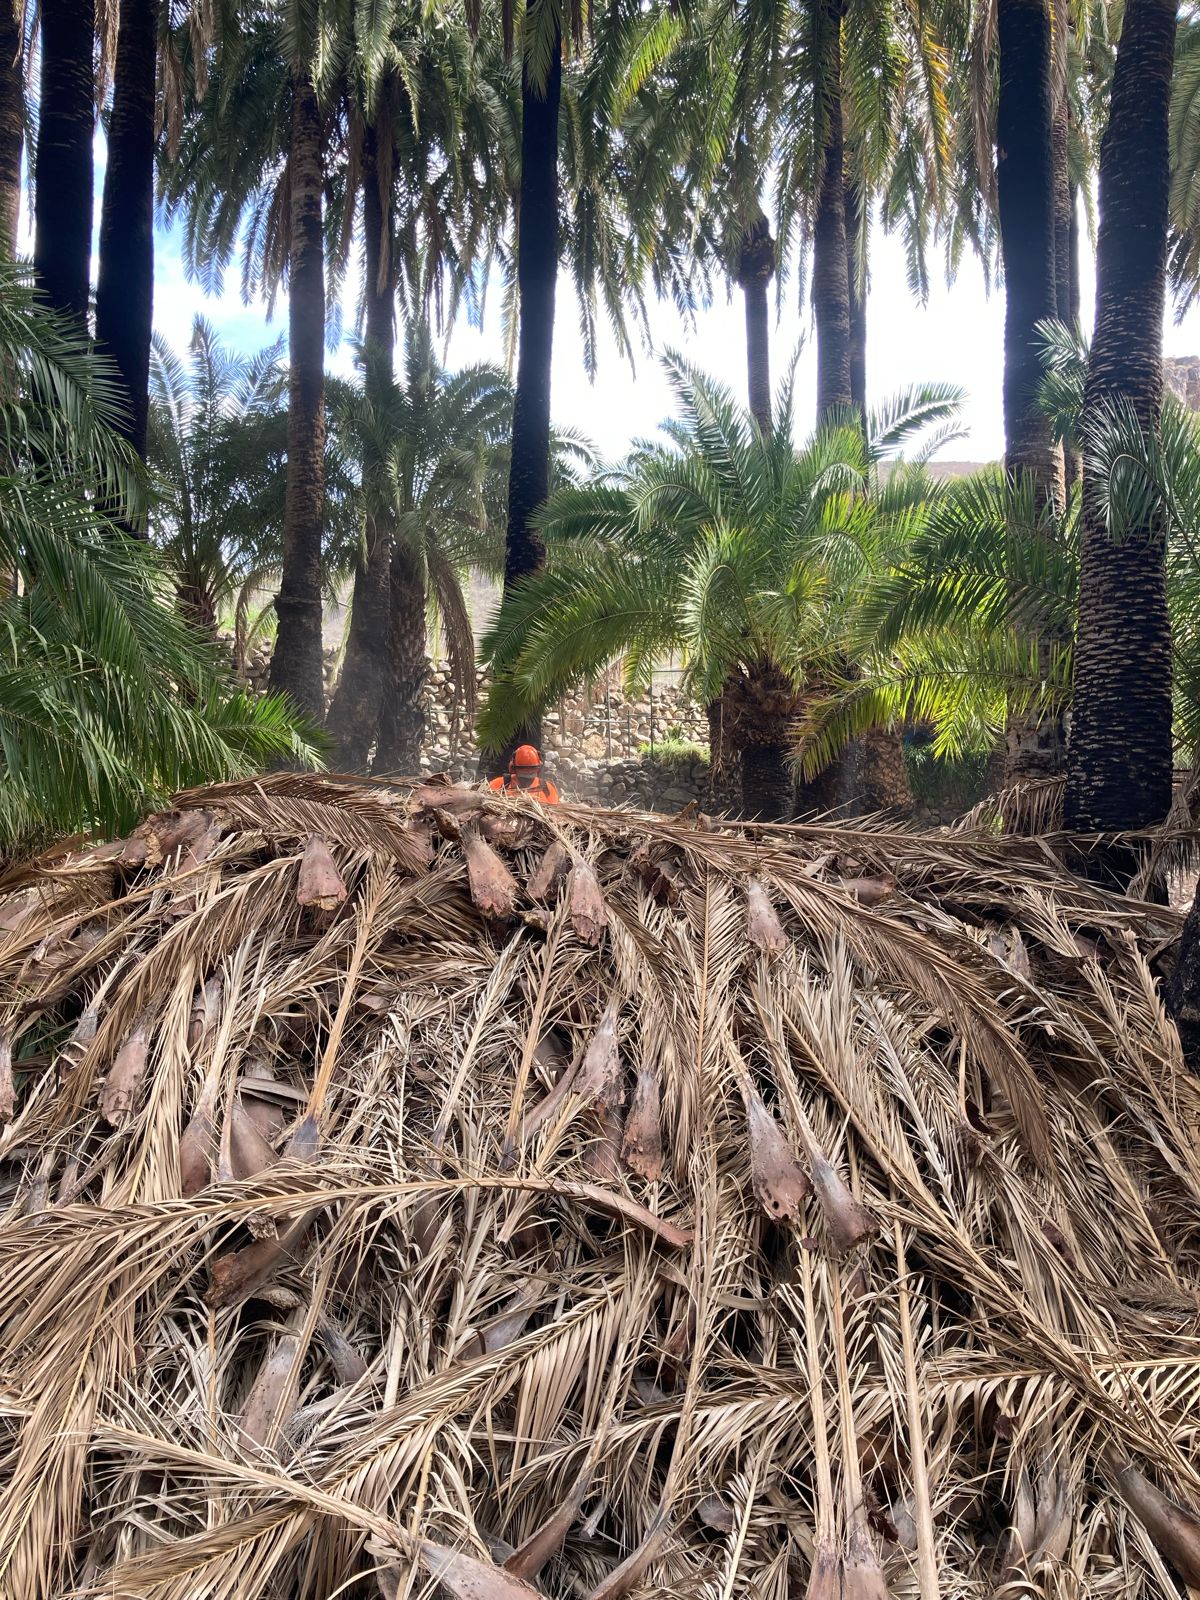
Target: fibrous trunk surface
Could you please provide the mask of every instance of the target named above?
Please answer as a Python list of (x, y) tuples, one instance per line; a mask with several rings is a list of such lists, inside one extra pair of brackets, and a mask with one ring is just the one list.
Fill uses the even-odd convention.
[(10, 869), (0, 883), (0, 1346), (3, 1350), (0, 1527), (4, 1593), (317, 1600), (423, 1591), (432, 1579), (458, 1600), (722, 1594), (1075, 1594), (1152, 1597), (1196, 1581), (1199, 1087), (1185, 1072), (1143, 955), (1179, 934), (1179, 917), (1073, 879), (1030, 842), (899, 830), (721, 825), (508, 800), (443, 785), (373, 787), (284, 775), (186, 795), (127, 840)]

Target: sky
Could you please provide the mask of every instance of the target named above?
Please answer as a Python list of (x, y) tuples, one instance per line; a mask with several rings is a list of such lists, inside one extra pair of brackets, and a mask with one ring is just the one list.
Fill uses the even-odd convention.
[[(902, 243), (875, 228), (871, 243), (867, 360), (869, 403), (878, 404), (904, 386), (925, 381), (953, 382), (965, 392), (961, 437), (941, 450), (944, 458), (979, 462), (997, 459), (1003, 451), (1002, 383), (1004, 302), (1002, 290), (986, 291), (982, 272), (973, 258), (964, 261), (952, 287), (935, 271), (927, 305), (916, 304), (908, 291)], [(744, 397), (746, 386), (744, 316), (741, 295), (721, 296), (688, 327), (670, 303), (650, 307), (651, 349), (638, 348), (633, 371), (606, 327), (602, 332), (595, 381), (586, 374), (578, 313), (569, 278), (560, 278), (553, 365), (552, 414), (556, 424), (582, 431), (607, 459), (618, 459), (634, 438), (649, 436), (671, 411), (670, 393), (653, 351), (674, 347)], [(239, 351), (254, 352), (286, 331), (286, 302), (281, 297), (269, 322), (264, 303), (243, 304), (236, 269), (229, 273), (223, 295), (209, 298), (186, 274), (181, 255), (179, 229), (156, 228), (155, 328), (177, 349), (185, 348), (195, 315), (206, 316), (226, 342)], [(812, 425), (815, 390), (815, 344), (809, 308), (788, 285), (781, 314), (772, 327), (772, 376), (775, 381), (798, 350), (798, 429)], [(504, 361), (498, 294), (490, 303), (481, 329), (460, 320), (451, 333), (444, 357), (451, 369), (477, 361)], [(1197, 308), (1178, 325), (1169, 311), (1163, 332), (1167, 355), (1200, 355), (1200, 312)], [(1082, 312), (1085, 327), (1090, 329), (1094, 299), (1092, 261), (1083, 250)], [(331, 368), (347, 373), (353, 364), (346, 340), (329, 358)], [(105, 151), (102, 133), (97, 140), (96, 205), (97, 227)], [(342, 317), (347, 333), (353, 328), (355, 287), (350, 283)]]

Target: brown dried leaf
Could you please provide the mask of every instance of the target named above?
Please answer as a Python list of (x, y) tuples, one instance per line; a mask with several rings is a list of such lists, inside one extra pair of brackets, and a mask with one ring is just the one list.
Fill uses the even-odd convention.
[(205, 1298), (210, 1307), (218, 1309), (240, 1302), (263, 1287), (286, 1260), (291, 1260), (318, 1212), (318, 1207), (298, 1219), (283, 1233), (275, 1237), (258, 1239), (240, 1250), (216, 1257), (212, 1262), (210, 1287)]
[(122, 853), (121, 860), (124, 865), (157, 867), (188, 846), (199, 842), (213, 825), (213, 814), (205, 809), (179, 811), (169, 810), (150, 817), (137, 828)]
[[(684, 1248), (692, 1243), (694, 1236), (692, 1230), (682, 1228), (660, 1217), (618, 1191), (580, 1180), (561, 1180), (554, 1183), (551, 1192), (556, 1196), (577, 1201), (590, 1208), (599, 1210), (650, 1233), (662, 1242), (675, 1248)], [(500, 1242), (507, 1243), (522, 1224), (511, 1219), (500, 1228)]]
[(867, 1530), (861, 1526), (856, 1526), (851, 1533), (844, 1558), (842, 1580), (842, 1600), (888, 1600), (889, 1590), (883, 1571)]
[(288, 1115), (281, 1101), (300, 1096), (298, 1091), (277, 1082), (270, 1064), (263, 1056), (250, 1059), (245, 1068), (241, 1088), (242, 1104), (247, 1115), (253, 1122), (264, 1139), (273, 1144), (281, 1137), (288, 1120)]
[(312, 834), (307, 841), (300, 866), (296, 898), (299, 905), (329, 912), (345, 902), (348, 892), (326, 840)]
[(431, 1576), (440, 1582), (456, 1600), (541, 1600), (538, 1591), (518, 1577), (507, 1572), (490, 1561), (424, 1539), (418, 1547), (421, 1560)]
[(784, 1133), (751, 1084), (744, 1081), (742, 1089), (746, 1110), (752, 1181), (754, 1192), (769, 1216), (777, 1221), (783, 1218), (794, 1219), (798, 1216), (801, 1203), (810, 1191), (809, 1181), (793, 1155)]
[(837, 1252), (844, 1254), (878, 1232), (878, 1225), (866, 1210), (854, 1197), (844, 1179), (828, 1160), (814, 1138), (808, 1136), (806, 1141), (813, 1188)]
[(470, 894), (475, 905), (488, 920), (502, 922), (510, 920), (513, 914), (518, 891), (516, 882), (507, 866), (484, 840), (475, 825), (467, 825), (462, 830), (462, 846), (467, 865)]
[(594, 1461), (588, 1458), (561, 1503), (540, 1527), (521, 1544), (504, 1563), (505, 1571), (521, 1579), (534, 1578), (549, 1559), (558, 1551), (577, 1517), (594, 1474)]
[(873, 907), (884, 903), (894, 894), (896, 887), (896, 879), (891, 873), (879, 876), (864, 876), (833, 880), (837, 886), (855, 898), (865, 907)]
[[(620, 1088), (621, 1068), (616, 1033), (616, 1021), (620, 1003), (615, 999), (610, 1001), (586, 1050), (576, 1090), (582, 1096), (611, 1096)], [(623, 1093), (614, 1102), (619, 1105), (623, 1100)]]
[(210, 1074), (203, 1085), (192, 1115), (180, 1139), (179, 1160), (181, 1193), (186, 1199), (206, 1188), (211, 1180), (217, 1140), (214, 1112), (216, 1084)]
[(147, 1067), (151, 1020), (143, 1017), (135, 1026), (120, 1047), (108, 1072), (102, 1089), (100, 1107), (102, 1117), (111, 1127), (119, 1126), (129, 1114)]
[(0, 933), (15, 932), (29, 916), (39, 908), (39, 898), (35, 891), (31, 889), (9, 897), (0, 906)]
[(821, 1539), (816, 1547), (806, 1592), (806, 1600), (842, 1600), (842, 1562), (839, 1554), (829, 1539)]
[(656, 1181), (662, 1177), (663, 1155), (658, 1074), (651, 1065), (644, 1062), (639, 1067), (632, 1104), (625, 1126), (622, 1155), (627, 1166), (648, 1181)]
[(189, 1022), (188, 1041), (189, 1051), (195, 1052), (202, 1040), (216, 1025), (220, 1016), (224, 988), (221, 976), (215, 975), (197, 988), (193, 1001)]
[(747, 931), (750, 942), (757, 948), (770, 955), (782, 954), (788, 947), (789, 942), (779, 917), (770, 901), (763, 885), (757, 878), (750, 878), (747, 887)]
[(1140, 1521), (1154, 1544), (1189, 1587), (1200, 1587), (1200, 1519), (1191, 1509), (1169, 1499), (1129, 1462), (1113, 1468), (1116, 1484), (1124, 1502)]
[(7, 1123), (12, 1122), (15, 1112), (15, 1087), (14, 1083), (11, 1036), (6, 1032), (0, 1034), (0, 1122)]
[(276, 1164), (279, 1158), (243, 1106), (239, 1094), (234, 1094), (228, 1110), (222, 1143), (218, 1172), (222, 1182), (248, 1179)]
[(575, 931), (581, 941), (594, 947), (598, 946), (608, 922), (607, 910), (595, 871), (588, 862), (578, 861), (572, 870), (568, 886), (570, 918)]
[(531, 899), (546, 903), (560, 880), (564, 877), (571, 865), (571, 854), (562, 843), (556, 840), (549, 846), (528, 882), (528, 894)]
[(624, 1123), (620, 1110), (602, 1099), (597, 1101), (593, 1114), (596, 1124), (596, 1135), (589, 1141), (584, 1154), (584, 1167), (590, 1176), (601, 1182), (614, 1183), (618, 1181), (621, 1173), (621, 1157)]
[(368, 1368), (361, 1355), (332, 1320), (325, 1314), (318, 1317), (316, 1326), (318, 1335), (325, 1348), (338, 1383), (344, 1386), (351, 1386), (365, 1376)]
[(268, 1449), (274, 1444), (286, 1415), (294, 1407), (298, 1389), (297, 1357), (300, 1349), (300, 1339), (292, 1333), (281, 1336), (270, 1353), (264, 1359), (242, 1409), (239, 1420), (239, 1435), (243, 1448)]

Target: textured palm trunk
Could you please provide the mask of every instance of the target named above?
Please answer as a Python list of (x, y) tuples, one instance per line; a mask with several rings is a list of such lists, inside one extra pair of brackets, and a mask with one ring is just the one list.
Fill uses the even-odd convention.
[(95, 108), (93, 57), (95, 21), (93, 0), (43, 0), (41, 11), (41, 76), (39, 121), (35, 169), (35, 270), (48, 301), (87, 331), (93, 200), (93, 143)]
[[(1166, 593), (1164, 529), (1156, 522), (1113, 539), (1106, 529), (1099, 484), (1093, 481), (1085, 455), (1079, 609), (1075, 657), (1073, 711), (1065, 810), (1068, 829), (1112, 831), (1142, 828), (1162, 821), (1170, 805), (1172, 776), (1171, 639)], [(1116, 402), (1129, 407), (1147, 432), (1157, 428), (1162, 400), (1162, 328), (1165, 299), (1169, 170), (1168, 113), (1176, 23), (1175, 0), (1127, 0), (1100, 160), (1096, 315), (1085, 395), (1084, 420)], [(1123, 863), (1115, 856), (1097, 867), (1119, 874)]]
[(847, 177), (844, 187), (844, 200), (847, 242), (850, 389), (851, 404), (865, 420), (867, 404), (866, 358), (867, 352), (866, 260), (865, 233), (869, 226), (869, 218), (864, 215), (862, 189), (856, 180)]
[(318, 722), (324, 716), (321, 567), (324, 502), (324, 352), (325, 302), (322, 215), (322, 120), (311, 75), (301, 70), (293, 75), (290, 142), (289, 367), (288, 450), (281, 587), (275, 603), (279, 623), (270, 676), (271, 689), (288, 694), (298, 708)]
[(374, 771), (413, 776), (419, 772), (425, 722), (423, 702), (427, 675), (425, 594), (419, 565), (406, 545), (399, 541), (393, 551), (390, 570), (391, 598), (388, 647), (389, 691), (383, 699)]
[(101, 212), (96, 310), (97, 344), (114, 359), (125, 387), (129, 411), (120, 428), (141, 457), (146, 454), (150, 344), (152, 331), (154, 254), (153, 229), (157, 0), (121, 0), (112, 109), (108, 131), (107, 160)]
[(790, 819), (793, 809), (794, 785), (790, 763), (790, 753), (786, 744), (779, 742), (748, 744), (739, 753), (742, 815), (745, 820), (773, 822)]
[[(340, 680), (326, 722), (341, 766), (347, 771), (365, 767), (371, 744), (377, 739), (385, 694), (397, 693), (389, 656), (393, 519), (381, 505), (367, 519), (364, 555), (356, 565), (351, 620)], [(376, 129), (370, 128), (365, 134), (362, 184), (363, 194), (365, 281), (364, 289), (368, 392), (378, 405), (384, 402), (393, 377), (394, 340), (391, 183), (381, 190)], [(364, 476), (369, 476), (378, 464), (364, 460)]]
[(21, 192), (21, 161), (24, 138), (25, 109), (24, 96), (24, 59), (21, 27), (13, 0), (0, 0), (0, 251), (10, 257), (16, 254)]
[[(559, 239), (558, 129), (562, 79), (562, 43), (560, 27), (556, 24), (545, 85), (538, 84), (531, 75), (527, 55), (522, 68), (521, 166), (517, 242), (519, 341), (512, 432), (504, 586), (506, 593), (543, 566), (544, 544), (531, 519), (549, 495), (551, 377)], [(504, 771), (518, 743), (541, 745), (541, 720), (538, 716), (516, 730), (510, 742), (490, 760), (492, 773)]]
[[(1006, 299), (1004, 361), (1004, 403), (1007, 472), (1011, 478), (1028, 475), (1036, 481), (1039, 504), (1061, 504), (1063, 495), (1062, 455), (1038, 398), (1042, 372), (1038, 324), (1057, 315), (1056, 255), (1055, 100), (1052, 86), (1051, 21), (1047, 0), (998, 0), (997, 19), (1000, 65), (996, 131), (997, 192)], [(1061, 773), (1066, 756), (1062, 714), (1040, 715), (1036, 713), (1010, 715), (1008, 730), (1008, 773), (1012, 781)], [(1046, 670), (1056, 642), (1048, 637), (1039, 641), (1039, 655)]]
[(743, 292), (745, 306), (749, 408), (764, 433), (770, 430), (772, 422), (769, 334), (769, 286), (775, 271), (775, 245), (766, 216), (760, 211), (754, 222), (743, 231), (738, 267), (738, 282)]
[(218, 633), (216, 605), (212, 595), (204, 586), (188, 583), (180, 583), (176, 590), (176, 607), (180, 615), (197, 631), (214, 642)]
[[(1078, 185), (1072, 182), (1069, 186), (1068, 203), (1068, 278), (1066, 319), (1071, 326), (1078, 328), (1081, 324), (1080, 243), (1079, 210), (1080, 198)], [(1070, 492), (1082, 477), (1082, 460), (1077, 444), (1069, 443), (1064, 448), (1065, 489)]]
[(849, 284), (844, 184), (844, 124), (841, 77), (841, 32), (846, 0), (821, 0), (813, 9), (817, 56), (822, 65), (821, 119), (824, 129), (822, 172), (814, 226), (812, 296), (817, 345), (817, 417), (820, 422), (832, 409), (849, 407), (852, 399), (851, 384)]

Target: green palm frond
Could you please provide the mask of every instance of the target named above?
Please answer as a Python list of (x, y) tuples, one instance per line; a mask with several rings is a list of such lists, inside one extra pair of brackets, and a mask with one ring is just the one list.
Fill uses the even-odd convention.
[[(121, 534), (97, 507), (114, 505), (127, 517), (146, 503), (144, 479), (109, 425), (115, 376), (82, 339), (34, 300), (21, 269), (0, 263), (0, 362), (8, 376), (3, 404), (6, 467), (0, 478), (0, 568), (8, 577), (0, 603), (0, 849), (9, 850), (51, 832), (121, 828), (174, 790), (215, 775), (250, 772), (282, 754), (311, 763), (317, 754), (292, 713), (278, 701), (253, 701), (230, 689), (221, 660), (175, 613), (160, 554), (151, 546)], [(47, 402), (51, 394), (62, 401), (52, 415)], [(179, 375), (165, 370), (164, 385)]]

